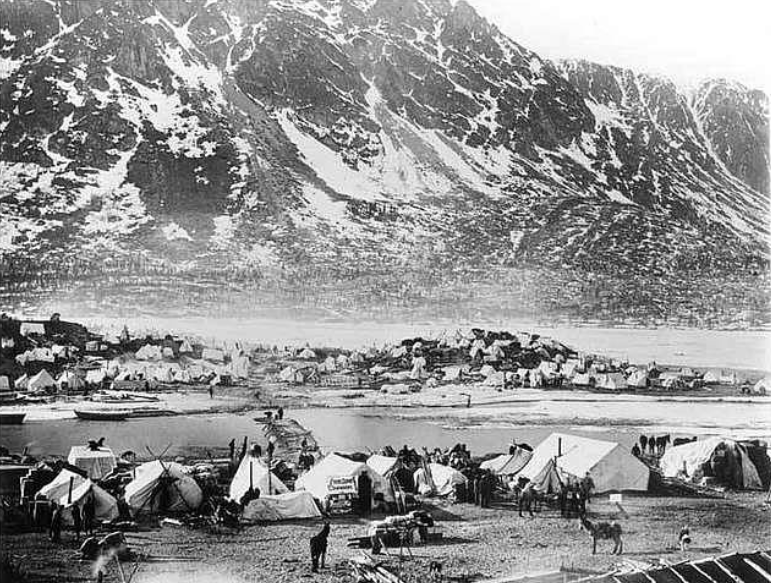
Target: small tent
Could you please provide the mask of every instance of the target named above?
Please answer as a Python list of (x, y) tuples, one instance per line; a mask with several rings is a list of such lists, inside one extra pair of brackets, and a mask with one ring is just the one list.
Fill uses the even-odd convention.
[(305, 348), (298, 354), (298, 358), (305, 360), (309, 360), (317, 358), (316, 357), (316, 353), (312, 350), (309, 348)]
[(320, 518), (322, 514), (311, 493), (306, 491), (299, 491), (295, 492), (286, 492), (282, 494), (266, 496), (262, 496), (258, 499), (252, 501), (244, 508), (242, 519), (247, 522), (257, 522), (261, 521), (268, 522), (314, 518)]
[(66, 387), (69, 390), (79, 390), (84, 388), (85, 384), (82, 378), (71, 371), (64, 371), (56, 381), (57, 388), (61, 390)]
[(295, 485), (296, 490), (306, 490), (322, 503), (330, 493), (330, 479), (341, 477), (354, 477), (357, 483), (360, 476), (364, 473), (368, 474), (372, 483), (373, 495), (381, 493), (386, 501), (394, 501), (393, 492), (387, 480), (365, 463), (352, 461), (335, 453), (331, 453), (315, 465), (307, 472), (299, 477)]
[(599, 389), (610, 390), (622, 390), (627, 388), (627, 382), (622, 373), (615, 372), (617, 373), (608, 373), (597, 376), (595, 387)]
[(4, 375), (0, 375), (0, 392), (10, 392), (11, 390), (10, 383), (8, 377)]
[[(90, 480), (74, 472), (64, 469), (48, 484), (38, 492), (46, 498), (68, 508), (64, 515), (65, 520), (68, 524), (72, 524), (72, 515), (70, 509), (72, 505), (78, 505), (81, 509), (89, 494), (93, 494), (95, 505), (95, 518), (101, 521), (108, 522), (116, 519), (119, 515), (118, 504), (115, 498)], [(72, 480), (72, 491), (69, 487)]]
[(206, 360), (210, 362), (214, 362), (219, 363), (224, 362), (225, 356), (224, 352), (222, 350), (209, 348), (205, 348), (202, 353), (202, 359)]
[(559, 433), (553, 433), (534, 449), (532, 459), (519, 474), (532, 480), (538, 476), (552, 459), (556, 457), (557, 467), (561, 475), (566, 475), (578, 479), (583, 478), (588, 471), (594, 481), (596, 492), (604, 492), (618, 490), (646, 491), (648, 486), (649, 468), (618, 443)]
[(646, 388), (649, 383), (648, 379), (648, 375), (646, 371), (641, 369), (637, 369), (632, 372), (627, 379), (627, 386), (634, 388)]
[(29, 379), (27, 383), (27, 390), (31, 392), (40, 390), (44, 390), (55, 387), (56, 383), (52, 376), (48, 372), (48, 371), (44, 369)]
[(203, 500), (203, 493), (194, 479), (186, 473), (180, 464), (173, 462), (163, 462), (157, 460), (143, 464), (136, 468), (136, 477), (126, 485), (124, 497), (135, 516), (141, 514), (161, 511), (174, 512), (195, 510), (200, 506)]
[(117, 465), (116, 458), (112, 451), (109, 447), (100, 447), (96, 449), (92, 449), (88, 446), (73, 446), (70, 450), (68, 457), (68, 463), (84, 471), (91, 480), (99, 480), (111, 473)]
[(755, 461), (746, 444), (730, 439), (718, 437), (713, 437), (668, 448), (660, 460), (660, 466), (664, 477), (679, 477), (699, 481), (704, 477), (709, 477), (726, 486), (743, 489), (761, 489), (765, 486), (756, 462), (764, 462), (761, 470), (768, 480), (768, 468), (771, 464), (768, 460), (768, 454), (762, 451)]
[(752, 394), (763, 395), (771, 394), (771, 377), (765, 377), (757, 382), (752, 389)]
[(242, 460), (231, 482), (229, 489), (229, 497), (235, 501), (240, 501), (242, 497), (246, 494), (251, 487), (258, 488), (260, 492), (260, 496), (266, 495), (282, 494), (288, 491), (287, 486), (273, 473), (268, 471), (268, 469), (260, 459), (247, 454)]
[(521, 471), (527, 464), (532, 456), (532, 452), (522, 448), (517, 448), (513, 454), (503, 454), (492, 459), (487, 460), (480, 465), (481, 469), (487, 469), (497, 475), (502, 476), (514, 475)]
[(179, 353), (182, 354), (188, 354), (193, 353), (193, 348), (190, 342), (186, 339), (184, 340), (183, 340), (179, 348)]
[(14, 388), (19, 391), (26, 391), (28, 388), (29, 378), (27, 374), (23, 374), (23, 375), (17, 378), (14, 383)]
[(534, 476), (530, 481), (535, 489), (542, 493), (549, 494), (555, 494), (561, 492), (563, 487), (563, 481), (561, 477), (555, 460), (551, 459), (542, 469), (539, 473)]
[(149, 344), (145, 344), (136, 352), (135, 357), (138, 360), (158, 360), (162, 358), (162, 352), (159, 346)]
[(107, 375), (105, 369), (92, 369), (87, 371), (85, 382), (91, 385), (99, 385), (103, 382)]
[(435, 493), (439, 496), (447, 496), (453, 493), (457, 485), (465, 485), (468, 479), (459, 471), (451, 467), (436, 463), (429, 463), (430, 472), (435, 488)]
[(721, 371), (710, 370), (705, 373), (703, 377), (703, 385), (715, 385), (720, 384), (721, 377), (722, 375)]

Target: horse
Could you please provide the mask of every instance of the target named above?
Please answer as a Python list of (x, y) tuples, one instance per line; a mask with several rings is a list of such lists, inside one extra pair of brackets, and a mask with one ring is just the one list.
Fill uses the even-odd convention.
[(324, 568), (328, 544), (328, 538), (330, 530), (330, 522), (325, 522), (321, 531), (310, 539), (310, 547), (312, 566), (312, 572), (318, 572), (319, 564), (319, 560), (321, 568)]
[(677, 446), (697, 441), (697, 437), (693, 436), (692, 438), (675, 438), (673, 441), (673, 446)]
[(622, 554), (623, 550), (622, 529), (620, 524), (616, 521), (610, 522), (599, 522), (595, 524), (589, 521), (584, 512), (579, 516), (581, 524), (581, 527), (591, 534), (593, 541), (593, 554), (596, 554), (597, 540), (613, 540), (615, 544), (614, 548), (611, 554)]
[(539, 512), (542, 499), (541, 494), (536, 488), (529, 483), (521, 491), (518, 498), (518, 513), (521, 518), (523, 515), (523, 510), (527, 511), (532, 518), (534, 516), (533, 512)]
[(642, 435), (639, 437), (639, 441), (641, 448), (641, 453), (645, 453), (646, 450), (648, 445), (648, 438), (646, 435)]

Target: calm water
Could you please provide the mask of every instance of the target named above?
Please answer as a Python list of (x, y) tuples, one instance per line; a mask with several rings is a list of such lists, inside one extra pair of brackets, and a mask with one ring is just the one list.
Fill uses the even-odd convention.
[[(512, 438), (536, 445), (553, 431), (569, 432), (590, 437), (612, 439), (631, 447), (640, 434), (669, 433), (673, 435), (733, 435), (741, 437), (771, 437), (771, 401), (755, 403), (636, 403), (554, 402), (547, 401), (464, 409), (302, 409), (289, 411), (289, 415), (311, 430), (324, 450), (375, 450), (387, 444), (397, 447), (408, 444), (414, 447), (446, 447), (463, 441), (476, 453), (503, 451)], [(76, 420), (36, 421), (0, 429), (0, 443), (14, 451), (20, 451), (26, 446), (32, 454), (66, 455), (71, 445), (104, 436), (116, 452), (131, 450), (143, 456), (149, 455), (146, 446), (156, 453), (170, 445), (168, 455), (182, 454), (194, 449), (200, 452), (208, 448), (216, 455), (224, 452), (231, 438), (262, 439), (261, 427), (252, 420), (259, 412), (249, 414), (226, 414), (137, 419), (116, 423), (89, 422)]]

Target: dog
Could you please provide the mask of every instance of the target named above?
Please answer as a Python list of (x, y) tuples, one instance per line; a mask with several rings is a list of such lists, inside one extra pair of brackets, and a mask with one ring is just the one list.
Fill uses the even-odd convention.
[(310, 547), (312, 566), (312, 572), (318, 572), (319, 564), (324, 569), (328, 543), (328, 538), (330, 530), (330, 522), (325, 522), (321, 531), (310, 539)]

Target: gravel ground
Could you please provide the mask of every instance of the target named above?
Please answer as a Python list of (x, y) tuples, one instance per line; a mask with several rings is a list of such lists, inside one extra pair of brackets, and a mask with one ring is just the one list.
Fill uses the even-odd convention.
[[(661, 498), (624, 496), (623, 513), (604, 496), (590, 504), (590, 520), (619, 519), (624, 530), (625, 554), (620, 558), (611, 555), (612, 541), (599, 541), (597, 555), (591, 555), (591, 536), (578, 528), (578, 520), (561, 519), (558, 512), (546, 510), (534, 518), (519, 518), (514, 509), (502, 503), (487, 510), (464, 504), (440, 504), (431, 509), (445, 535), (442, 542), (413, 547), (414, 558), (405, 561), (384, 557), (388, 565), (400, 570), (405, 581), (425, 581), (430, 560), (443, 562), (445, 581), (471, 581), (563, 567), (596, 571), (606, 570), (623, 560), (676, 562), (684, 559), (770, 547), (771, 511), (764, 505), (765, 493), (730, 493), (726, 499)], [(251, 581), (293, 582), (297, 581), (352, 582), (347, 561), (361, 552), (346, 546), (347, 537), (364, 535), (367, 522), (351, 518), (333, 518), (327, 566), (319, 575), (309, 572), (308, 540), (320, 527), (320, 521), (273, 524), (247, 527), (238, 532), (150, 526), (128, 535), (135, 550), (152, 558), (141, 563), (131, 579), (136, 582), (174, 582), (195, 583), (209, 581), (236, 583)], [(0, 540), (1, 555), (20, 560), (31, 581), (92, 581), (92, 565), (72, 560), (76, 544), (67, 532), (62, 545), (54, 547), (42, 533), (15, 534), (4, 532)], [(691, 550), (682, 554), (677, 548), (677, 534), (682, 526), (690, 525), (693, 542)], [(112, 565), (105, 581), (120, 581), (116, 568)], [(135, 565), (125, 565), (127, 578)]]

